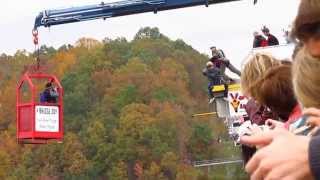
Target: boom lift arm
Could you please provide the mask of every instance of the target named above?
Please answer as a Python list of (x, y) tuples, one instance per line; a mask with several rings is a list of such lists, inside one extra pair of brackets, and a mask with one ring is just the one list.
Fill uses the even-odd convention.
[(100, 19), (100, 18), (104, 19), (113, 17), (122, 16), (141, 13), (148, 12), (152, 12), (157, 13), (157, 11), (160, 11), (188, 7), (202, 5), (208, 6), (210, 4), (222, 3), (226, 2), (239, 1), (237, 0), (125, 0), (120, 2), (106, 3), (102, 2), (96, 5), (92, 5), (56, 10), (46, 10), (40, 13), (36, 18), (33, 30), (35, 32), (37, 32), (37, 28), (41, 26), (48, 27), (55, 25), (77, 22), (89, 20)]

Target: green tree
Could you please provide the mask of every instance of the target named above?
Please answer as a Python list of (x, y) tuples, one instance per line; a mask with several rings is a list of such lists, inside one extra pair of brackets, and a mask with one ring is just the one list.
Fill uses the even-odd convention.
[(163, 156), (163, 157), (161, 161), (161, 165), (162, 171), (163, 171), (165, 176), (168, 177), (169, 180), (173, 180), (176, 179), (176, 176), (179, 163), (179, 159), (177, 155), (175, 153), (171, 152), (166, 152)]
[(161, 170), (160, 166), (155, 163), (156, 162), (151, 162), (151, 164), (149, 168), (150, 169), (145, 170), (143, 174), (143, 179), (148, 180), (153, 180), (155, 179), (160, 180), (164, 180), (166, 179), (161, 171)]
[(134, 40), (142, 39), (147, 38), (153, 39), (166, 38), (168, 38), (163, 35), (163, 33), (162, 35), (157, 27), (152, 28), (148, 27), (144, 27), (146, 28), (141, 28), (137, 33), (134, 38)]
[(172, 95), (174, 94), (165, 88), (159, 88), (155, 90), (154, 90), (152, 94), (153, 98), (161, 102), (168, 101), (174, 102), (177, 98), (175, 95)]
[(86, 170), (90, 168), (90, 163), (86, 157), (84, 153), (84, 148), (83, 144), (79, 141), (78, 136), (72, 133), (67, 133), (64, 141), (63, 158), (63, 163), (64, 161), (63, 168), (65, 173), (70, 175), (72, 176), (76, 176), (83, 175), (86, 171)]
[(214, 139), (213, 140), (213, 135), (212, 130), (208, 124), (195, 124), (193, 128), (192, 134), (189, 140), (189, 145), (188, 147), (192, 154), (196, 160), (211, 159), (212, 157), (210, 154), (212, 153), (211, 148), (214, 148), (214, 144), (212, 144)]
[[(0, 166), (0, 179), (134, 179), (134, 170), (135, 164), (139, 163), (142, 169), (141, 178), (148, 179), (234, 179), (238, 176), (243, 177), (243, 171), (240, 166), (227, 166), (216, 168), (213, 172), (209, 173), (186, 164), (191, 161), (225, 157), (239, 157), (239, 152), (230, 141), (226, 141), (228, 136), (224, 123), (211, 117), (198, 119), (191, 119), (189, 115), (196, 112), (207, 112), (206, 78), (202, 75), (201, 70), (208, 59), (207, 55), (201, 54), (180, 39), (173, 41), (161, 33), (158, 28), (146, 27), (141, 29), (131, 42), (121, 37), (112, 40), (108, 38), (100, 41), (89, 38), (82, 38), (74, 45), (64, 44), (57, 50), (48, 46), (41, 46), (41, 64), (49, 67), (48, 72), (56, 75), (61, 79), (64, 90), (64, 126), (65, 136), (62, 144), (50, 143), (43, 145), (17, 145), (15, 134), (15, 88), (20, 76), (26, 70), (24, 66), (34, 64), (34, 52), (30, 53), (24, 50), (18, 50), (13, 56), (5, 55), (0, 55), (0, 147), (0, 157), (5, 165), (10, 164), (11, 166)], [(223, 143), (217, 143), (218, 136), (222, 139)]]
[(116, 106), (120, 109), (126, 105), (129, 104), (140, 101), (138, 100), (139, 96), (137, 88), (133, 85), (128, 85), (128, 86), (121, 90), (120, 91), (115, 100)]
[(117, 151), (118, 151), (124, 160), (128, 161), (132, 160), (136, 160), (140, 157), (148, 157), (143, 153), (148, 153), (141, 142), (143, 135), (144, 129), (155, 119), (152, 115), (152, 110), (147, 106), (143, 104), (131, 104), (126, 106), (122, 109), (119, 121), (119, 127), (115, 131)]
[(113, 180), (121, 180), (128, 179), (127, 171), (127, 167), (125, 163), (123, 161), (119, 161), (119, 162), (115, 164), (116, 165), (112, 167), (110, 172), (109, 174), (109, 178)]
[(191, 166), (182, 164), (180, 166), (179, 164), (178, 170), (177, 177), (176, 175), (176, 180), (193, 180), (197, 178), (199, 173), (198, 171)]
[(5, 179), (7, 178), (9, 174), (9, 170), (10, 170), (12, 165), (13, 165), (10, 158), (8, 154), (2, 150), (0, 150), (0, 157), (1, 161), (0, 166), (0, 179)]

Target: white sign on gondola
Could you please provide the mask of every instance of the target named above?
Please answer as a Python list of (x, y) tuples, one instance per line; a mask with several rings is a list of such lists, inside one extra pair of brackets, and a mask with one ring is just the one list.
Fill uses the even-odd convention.
[(35, 109), (35, 131), (42, 132), (59, 132), (59, 110), (57, 106), (36, 106)]

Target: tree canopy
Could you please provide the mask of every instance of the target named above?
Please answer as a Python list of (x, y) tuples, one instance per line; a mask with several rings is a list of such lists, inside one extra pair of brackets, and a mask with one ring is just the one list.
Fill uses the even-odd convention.
[[(227, 133), (221, 121), (214, 117), (195, 119), (190, 118), (192, 113), (210, 111), (207, 104), (206, 81), (200, 71), (208, 59), (206, 55), (201, 54), (180, 39), (175, 41), (171, 40), (160, 32), (158, 28), (145, 27), (139, 30), (131, 42), (121, 37), (114, 40), (107, 38), (101, 41), (90, 38), (80, 38), (75, 45), (64, 45), (57, 49), (44, 45), (40, 48), (42, 65), (48, 67), (48, 72), (57, 75), (60, 79), (64, 88), (64, 119), (65, 135), (62, 144), (52, 142), (45, 145), (17, 145), (15, 134), (15, 89), (19, 78), (25, 70), (25, 66), (34, 63), (34, 54), (19, 49), (12, 57), (3, 53), (0, 57), (0, 145), (0, 179), (142, 179), (209, 179), (213, 177), (221, 177), (225, 179), (245, 178), (240, 166), (224, 166), (209, 172), (204, 169), (197, 169), (193, 167), (191, 162), (201, 160), (236, 156), (240, 153), (228, 142)], [(217, 142), (218, 137), (224, 140), (222, 144)]]

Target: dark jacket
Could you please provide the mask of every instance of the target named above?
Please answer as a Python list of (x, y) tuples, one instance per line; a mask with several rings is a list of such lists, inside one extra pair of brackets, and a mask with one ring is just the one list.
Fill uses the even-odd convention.
[(55, 90), (48, 88), (43, 91), (44, 101), (50, 103), (57, 103), (57, 100), (58, 94)]
[(261, 35), (257, 35), (259, 36), (255, 36), (253, 43), (253, 48), (263, 47), (268, 46), (268, 41)]
[(268, 40), (267, 38), (268, 46), (270, 46), (279, 45), (279, 41), (278, 40), (274, 35), (270, 34), (268, 34)]
[(320, 180), (320, 145), (320, 140), (319, 131), (318, 131), (316, 136), (312, 137), (310, 142), (309, 145), (309, 163), (311, 171), (315, 179), (316, 180)]
[(269, 111), (268, 110), (265, 106), (262, 106), (256, 103), (254, 99), (250, 99), (247, 103), (245, 107), (246, 113), (247, 111), (248, 116), (252, 123), (254, 123), (258, 125), (264, 125), (266, 120), (269, 119), (278, 119), (278, 117), (273, 113)]
[(222, 75), (224, 76), (224, 80), (227, 81), (231, 79), (232, 78), (230, 78), (226, 75), (225, 74), (226, 67), (227, 68), (232, 72), (238, 75), (239, 76), (241, 76), (241, 72), (231, 64), (229, 60), (225, 58), (211, 58), (210, 60), (214, 65), (214, 67), (216, 67), (220, 69)]
[(204, 68), (202, 72), (205, 77), (206, 75), (208, 79), (211, 84), (215, 85), (222, 84), (224, 83), (223, 79), (223, 75), (220, 68), (214, 67), (212, 68)]

